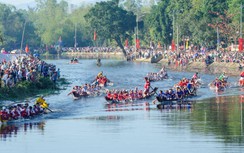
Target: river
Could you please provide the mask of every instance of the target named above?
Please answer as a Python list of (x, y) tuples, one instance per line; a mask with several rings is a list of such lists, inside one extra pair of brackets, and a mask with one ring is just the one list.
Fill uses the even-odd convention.
[[(102, 67), (96, 67), (96, 60), (81, 59), (79, 64), (69, 64), (69, 59), (60, 59), (58, 60), (47, 60), (48, 63), (52, 63), (61, 69), (61, 76), (66, 78), (72, 83), (55, 95), (46, 96), (46, 100), (50, 103), (50, 107), (54, 112), (42, 116), (28, 121), (22, 121), (0, 126), (0, 151), (8, 153), (64, 153), (68, 152), (77, 153), (83, 152), (90, 153), (146, 153), (150, 152), (159, 153), (164, 152), (179, 153), (177, 152), (185, 153), (194, 152), (203, 153), (207, 152), (212, 153), (216, 153), (231, 152), (235, 153), (244, 152), (243, 117), (243, 106), (244, 98), (243, 89), (236, 86), (237, 77), (229, 77), (229, 81), (232, 82), (231, 88), (221, 93), (217, 93), (209, 89), (207, 85), (218, 75), (204, 74), (200, 74), (202, 80), (204, 84), (198, 91), (198, 96), (193, 99), (195, 102), (192, 108), (184, 109), (172, 109), (158, 110), (155, 105), (151, 104), (149, 109), (145, 109), (145, 107), (140, 105), (116, 109), (109, 109), (105, 107), (105, 100), (103, 96), (99, 97), (84, 98), (79, 100), (74, 101), (71, 96), (67, 96), (74, 85), (80, 85), (92, 81), (98, 72), (102, 71), (108, 78), (114, 82), (114, 86), (107, 88), (126, 89), (132, 89), (136, 87), (142, 88), (144, 83), (143, 77), (149, 72), (156, 72), (160, 70), (161, 66), (156, 64), (144, 63), (136, 63), (110, 59), (102, 60)], [(175, 72), (168, 70), (170, 79), (151, 83), (152, 87), (158, 87), (163, 90), (170, 88), (183, 77), (189, 78), (194, 74), (190, 72)], [(146, 100), (151, 103), (153, 99)], [(146, 101), (141, 101), (140, 104)]]

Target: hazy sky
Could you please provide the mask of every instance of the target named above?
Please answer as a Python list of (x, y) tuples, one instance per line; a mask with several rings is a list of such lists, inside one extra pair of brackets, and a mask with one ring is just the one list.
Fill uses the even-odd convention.
[[(33, 5), (33, 3), (36, 1), (34, 0), (0, 0), (0, 3), (4, 3), (14, 5), (18, 7), (19, 6), (24, 7), (26, 6), (27, 8), (28, 4)], [(66, 0), (64, 1), (68, 2), (72, 4), (76, 4), (77, 5), (84, 2), (91, 2), (102, 1), (100, 0)]]

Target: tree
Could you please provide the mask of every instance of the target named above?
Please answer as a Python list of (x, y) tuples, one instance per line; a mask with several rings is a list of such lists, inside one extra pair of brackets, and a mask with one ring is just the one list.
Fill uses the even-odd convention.
[(170, 0), (164, 0), (166, 1), (162, 1), (157, 5), (153, 6), (152, 11), (146, 18), (146, 25), (150, 34), (151, 40), (156, 41), (161, 41), (165, 44), (170, 44), (171, 40), (170, 32), (171, 34), (172, 32), (172, 21), (166, 11), (166, 9)]
[(65, 21), (66, 16), (67, 18), (68, 3), (64, 1), (62, 1), (59, 3), (58, 4), (56, 0), (36, 0), (37, 4), (37, 6), (35, 14), (35, 21), (32, 22), (34, 22), (36, 27), (37, 27), (37, 33), (40, 37), (43, 43), (50, 45), (57, 41), (60, 35), (61, 36), (65, 30), (63, 27), (64, 27)]
[(115, 40), (117, 44), (122, 50), (125, 56), (126, 56), (126, 52), (122, 43), (129, 35), (133, 30), (136, 25), (136, 16), (131, 12), (124, 10), (120, 7), (118, 6), (118, 2), (116, 1), (110, 1), (106, 2), (102, 2), (96, 3), (96, 5), (85, 15), (85, 19), (89, 22), (91, 27), (95, 30), (98, 36), (98, 37)]

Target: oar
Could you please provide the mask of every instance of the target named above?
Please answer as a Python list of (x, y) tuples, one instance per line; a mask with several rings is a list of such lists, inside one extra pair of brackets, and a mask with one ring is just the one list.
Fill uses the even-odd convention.
[(150, 86), (150, 89), (151, 87), (153, 91), (158, 95), (157, 90), (156, 90)]
[(51, 112), (53, 112), (50, 108), (46, 107), (48, 108), (45, 108)]

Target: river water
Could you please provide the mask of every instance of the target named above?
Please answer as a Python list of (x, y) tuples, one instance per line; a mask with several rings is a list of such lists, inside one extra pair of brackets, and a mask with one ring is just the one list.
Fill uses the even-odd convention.
[[(108, 109), (105, 105), (105, 100), (103, 96), (97, 97), (86, 98), (74, 101), (71, 96), (67, 96), (74, 85), (79, 85), (92, 81), (98, 72), (102, 71), (108, 78), (114, 82), (114, 86), (107, 88), (126, 89), (132, 89), (136, 87), (142, 88), (144, 83), (143, 77), (149, 72), (156, 72), (160, 70), (161, 66), (156, 64), (144, 63), (134, 63), (118, 60), (102, 60), (102, 67), (96, 67), (96, 60), (80, 60), (80, 64), (69, 64), (69, 59), (61, 59), (59, 60), (47, 60), (48, 63), (56, 64), (61, 70), (61, 75), (66, 78), (72, 83), (55, 95), (49, 95), (46, 99), (54, 113), (50, 113), (29, 121), (23, 121), (1, 125), (0, 132), (0, 151), (8, 153), (41, 153), (45, 152), (56, 153), (67, 153), (65, 152), (78, 153), (82, 152), (89, 153), (145, 153), (152, 152), (157, 153), (166, 152), (187, 153), (191, 152), (206, 153), (204, 152), (215, 153), (231, 152), (235, 153), (244, 152), (243, 115), (244, 89), (236, 87), (237, 77), (230, 77), (228, 81), (232, 82), (232, 86), (221, 93), (217, 93), (209, 89), (207, 85), (216, 77), (216, 75), (204, 74), (200, 74), (202, 80), (204, 84), (198, 91), (198, 96), (193, 99), (195, 103), (191, 109), (172, 109), (158, 110), (155, 105), (151, 104), (149, 110), (140, 104), (146, 101), (140, 101), (137, 106), (123, 107), (116, 109)], [(152, 83), (152, 87), (157, 87), (164, 90), (170, 88), (183, 77), (189, 78), (194, 74), (189, 72), (173, 72), (168, 70), (170, 79)], [(149, 99), (148, 102), (151, 103), (153, 99)]]

